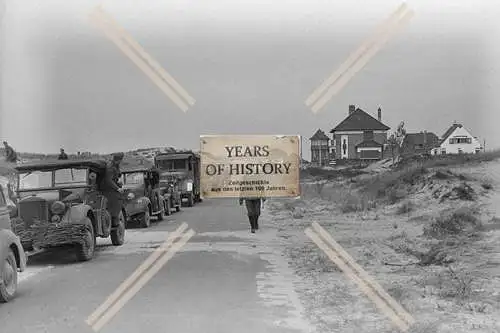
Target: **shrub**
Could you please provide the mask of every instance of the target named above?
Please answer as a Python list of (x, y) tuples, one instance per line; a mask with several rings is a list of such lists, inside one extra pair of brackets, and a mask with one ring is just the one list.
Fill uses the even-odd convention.
[(490, 183), (485, 183), (481, 184), (482, 187), (487, 190), (491, 190), (493, 187), (494, 186)]
[(424, 227), (424, 235), (432, 238), (441, 239), (450, 236), (454, 236), (466, 233), (478, 231), (482, 228), (482, 224), (477, 216), (479, 212), (478, 208), (464, 207), (451, 212), (444, 212), (438, 217), (428, 226)]
[(415, 206), (415, 204), (411, 201), (405, 201), (398, 207), (396, 212), (398, 215), (407, 214), (414, 210)]

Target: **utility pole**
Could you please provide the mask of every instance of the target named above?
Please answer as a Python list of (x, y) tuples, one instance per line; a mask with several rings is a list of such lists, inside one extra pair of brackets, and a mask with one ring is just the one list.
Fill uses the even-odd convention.
[(303, 164), (303, 160), (302, 149), (303, 145), (302, 143), (303, 139), (301, 135), (299, 135), (300, 139), (300, 155), (299, 168), (302, 168)]

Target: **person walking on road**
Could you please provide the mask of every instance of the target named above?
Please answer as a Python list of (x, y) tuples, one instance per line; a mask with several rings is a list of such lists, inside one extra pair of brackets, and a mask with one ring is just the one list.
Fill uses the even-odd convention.
[(8, 162), (12, 163), (16, 163), (17, 161), (18, 160), (16, 151), (9, 145), (7, 141), (3, 141), (3, 142), (5, 149), (5, 161)]
[(62, 147), (60, 150), (60, 153), (58, 157), (58, 160), (68, 160), (68, 155), (66, 154), (64, 149)]
[(252, 233), (255, 233), (255, 230), (258, 230), (259, 228), (258, 220), (260, 216), (261, 211), (261, 207), (263, 203), (266, 199), (261, 197), (255, 197), (251, 198), (240, 198), (239, 201), (240, 205), (242, 205), (244, 200), (246, 205), (247, 211)]

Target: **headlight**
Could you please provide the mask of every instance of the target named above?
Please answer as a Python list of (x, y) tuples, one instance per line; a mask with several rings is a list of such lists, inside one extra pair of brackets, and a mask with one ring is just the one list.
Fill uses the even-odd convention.
[(66, 205), (61, 201), (56, 201), (52, 204), (51, 209), (51, 211), (53, 214), (60, 215), (64, 213), (66, 209)]
[(135, 197), (136, 196), (132, 193), (129, 193), (127, 197), (129, 200), (133, 200)]

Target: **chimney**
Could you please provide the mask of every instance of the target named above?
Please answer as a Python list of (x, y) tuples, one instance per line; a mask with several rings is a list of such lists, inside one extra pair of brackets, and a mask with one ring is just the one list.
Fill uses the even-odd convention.
[(355, 105), (349, 105), (349, 115), (350, 115), (355, 111), (356, 107)]
[(382, 111), (380, 107), (378, 109), (378, 121), (381, 122), (382, 118)]

